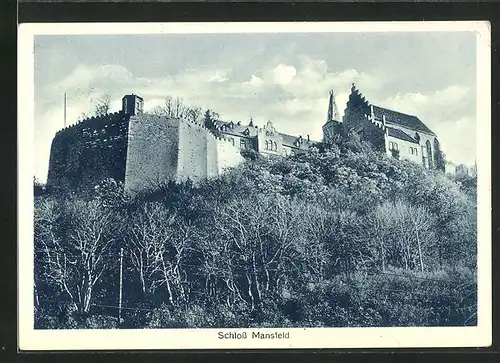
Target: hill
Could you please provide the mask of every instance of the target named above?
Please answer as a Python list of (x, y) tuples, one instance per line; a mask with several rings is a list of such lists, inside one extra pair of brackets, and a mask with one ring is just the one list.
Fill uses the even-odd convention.
[(369, 146), (351, 137), (331, 145), (320, 145), (307, 152), (284, 158), (264, 158), (252, 152), (243, 153), (247, 161), (219, 177), (196, 185), (167, 183), (133, 198), (123, 195), (119, 185), (110, 180), (101, 183), (91, 195), (56, 195), (42, 191), (35, 199), (35, 241), (36, 327), (43, 328), (117, 327), (121, 261), (123, 280), (122, 328), (296, 326), (456, 326), (476, 324), (476, 180), (468, 176), (454, 177), (372, 151)]

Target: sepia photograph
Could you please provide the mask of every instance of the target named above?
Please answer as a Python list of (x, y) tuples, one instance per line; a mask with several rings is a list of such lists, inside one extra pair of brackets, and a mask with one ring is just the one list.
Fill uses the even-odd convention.
[(21, 349), (118, 349), (323, 348), (488, 346), (491, 342), (490, 30), (488, 22), (312, 23), (22, 24), (19, 31), (19, 325)]

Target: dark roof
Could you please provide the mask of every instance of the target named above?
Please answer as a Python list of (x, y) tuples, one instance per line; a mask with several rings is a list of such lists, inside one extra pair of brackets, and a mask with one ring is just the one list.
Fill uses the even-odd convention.
[[(227, 128), (223, 133), (229, 134), (241, 137), (252, 137), (256, 135), (257, 133), (257, 129), (258, 128), (247, 125), (241, 124), (238, 125), (237, 123), (233, 122), (233, 128), (230, 128), (229, 125), (232, 122), (226, 122), (218, 120), (214, 122), (219, 129), (224, 125), (228, 126), (227, 127)], [(245, 132), (248, 128), (249, 133), (247, 136)]]
[(418, 144), (418, 141), (414, 138), (410, 136), (406, 133), (403, 131), (399, 129), (388, 127), (387, 126), (388, 134), (388, 135), (402, 140)]
[(294, 143), (297, 141), (298, 137), (286, 134), (281, 134), (281, 135), (283, 139), (283, 143), (284, 145), (296, 147), (297, 145)]
[(385, 115), (386, 121), (405, 127), (418, 131), (429, 133), (435, 136), (435, 133), (428, 128), (418, 117), (406, 114), (388, 109), (373, 105), (375, 115), (378, 119), (382, 119), (382, 116)]
[[(227, 134), (242, 137), (248, 137), (246, 138), (255, 137), (257, 134), (258, 128), (242, 124), (238, 125), (239, 124), (233, 122), (234, 127), (232, 128), (229, 127), (230, 122), (226, 122), (217, 120), (216, 125), (219, 129), (223, 124), (228, 126), (227, 130), (221, 132)], [(307, 139), (303, 137), (303, 142), (299, 147), (295, 142), (299, 140), (299, 136), (294, 136), (282, 133), (278, 133), (282, 136), (284, 145), (297, 148), (307, 148), (317, 141), (311, 140), (307, 144)], [(249, 131), (249, 136), (244, 133), (247, 128)]]

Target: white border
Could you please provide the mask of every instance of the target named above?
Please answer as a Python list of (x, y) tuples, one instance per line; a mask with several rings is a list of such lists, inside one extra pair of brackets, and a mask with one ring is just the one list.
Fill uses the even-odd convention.
[[(23, 24), (19, 26), (18, 39), (18, 225), (18, 342), (20, 350), (196, 349), (326, 348), (478, 347), (491, 345), (491, 178), (491, 137), (490, 133), (491, 119), (491, 66), (490, 23), (485, 21), (461, 22), (409, 22), (289, 23), (113, 23)], [(280, 31), (289, 33), (306, 32), (388, 32), (469, 31), (477, 33), (477, 108), (478, 222), (478, 323), (477, 327), (447, 328), (339, 328), (278, 329), (290, 333), (290, 339), (280, 340), (220, 340), (217, 336), (218, 329), (171, 329), (119, 330), (34, 330), (33, 273), (33, 200), (32, 177), (34, 173), (34, 53), (33, 45), (34, 35), (92, 34), (229, 33), (271, 33)], [(249, 334), (254, 331), (272, 332), (276, 329), (243, 329)], [(224, 332), (241, 330), (224, 328)]]

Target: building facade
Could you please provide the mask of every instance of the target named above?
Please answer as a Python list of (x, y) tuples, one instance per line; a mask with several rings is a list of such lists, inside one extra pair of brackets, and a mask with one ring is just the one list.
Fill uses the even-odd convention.
[(245, 125), (240, 122), (230, 122), (216, 121), (217, 133), (227, 140), (233, 145), (240, 148), (242, 150), (247, 149), (252, 149), (262, 155), (271, 155), (286, 156), (295, 154), (308, 149), (313, 146), (316, 142), (310, 139), (309, 134), (305, 137), (299, 136), (294, 136), (279, 132), (269, 120), (261, 129), (250, 120), (249, 124)]
[(353, 84), (342, 120), (340, 122), (333, 92), (330, 92), (330, 100), (327, 121), (323, 127), (324, 141), (328, 142), (333, 140), (336, 134), (340, 132), (347, 133), (353, 132), (359, 135), (361, 140), (369, 142), (377, 150), (398, 158), (414, 161), (429, 169), (440, 169), (445, 167), (441, 162), (442, 158), (439, 142), (436, 134), (432, 131), (417, 117), (371, 104), (365, 98)]

